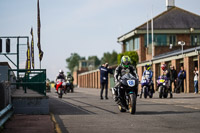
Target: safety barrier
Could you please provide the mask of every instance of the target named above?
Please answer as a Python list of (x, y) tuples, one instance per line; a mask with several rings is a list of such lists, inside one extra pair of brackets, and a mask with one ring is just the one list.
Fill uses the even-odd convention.
[(13, 108), (12, 104), (10, 104), (1, 111), (0, 112), (0, 127), (3, 126), (4, 123), (12, 116), (14, 111), (13, 112)]
[(31, 70), (23, 69), (10, 69), (9, 72), (11, 71), (16, 72), (20, 75), (20, 78), (15, 82), (17, 83), (10, 83), (13, 85), (17, 85), (17, 87), (23, 87), (25, 93), (26, 93), (26, 89), (28, 88), (32, 90), (36, 91), (41, 94), (46, 95), (46, 69), (29, 69)]

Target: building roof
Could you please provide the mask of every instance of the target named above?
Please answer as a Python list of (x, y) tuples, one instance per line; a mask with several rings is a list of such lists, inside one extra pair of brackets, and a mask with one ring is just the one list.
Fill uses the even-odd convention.
[[(143, 66), (148, 63), (152, 64), (151, 63), (159, 60), (161, 61), (164, 61), (164, 59), (168, 59), (171, 60), (171, 57), (174, 57), (182, 59), (184, 57), (180, 56), (183, 54), (184, 56), (188, 54), (188, 55), (191, 54), (191, 55), (189, 56), (195, 56), (199, 54), (200, 52), (200, 46), (198, 46), (193, 48), (182, 50), (184, 51), (180, 50), (182, 49), (176, 50), (162, 54), (161, 54), (157, 56), (153, 56), (155, 57), (151, 60), (149, 60), (143, 61), (137, 64), (138, 65)], [(194, 53), (192, 54), (190, 53)]]
[(200, 46), (199, 46), (192, 48), (183, 50), (183, 52), (180, 48), (180, 50), (175, 50), (167, 53), (161, 54), (157, 56), (153, 56), (155, 57), (151, 60), (156, 60), (165, 58), (177, 55), (181, 55), (183, 53), (184, 54), (194, 51), (200, 51)]
[[(153, 18), (154, 26), (154, 30), (175, 30), (173, 29), (180, 30), (186, 29), (190, 30), (190, 28), (197, 29), (199, 30), (200, 28), (200, 16), (198, 15), (185, 10), (177, 7), (172, 7), (172, 8), (165, 11)], [(132, 30), (129, 32), (117, 38), (119, 39), (126, 35), (130, 34), (131, 32), (134, 36), (134, 31), (139, 30), (146, 30), (147, 26), (147, 22), (149, 22), (149, 29), (151, 29), (151, 20), (148, 21)]]
[[(172, 8), (162, 13), (155, 17), (154, 18), (153, 23), (154, 21), (154, 29), (187, 29), (189, 28), (200, 29), (200, 16), (185, 10), (177, 7), (172, 7)], [(136, 29), (140, 29), (144, 30), (145, 29), (146, 31), (147, 24), (146, 23), (136, 28)], [(152, 20), (149, 20), (149, 26), (151, 29), (151, 25), (150, 21)]]

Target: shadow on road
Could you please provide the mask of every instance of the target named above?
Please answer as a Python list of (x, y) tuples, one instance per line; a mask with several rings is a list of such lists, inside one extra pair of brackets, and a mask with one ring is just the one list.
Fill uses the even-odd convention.
[(62, 99), (56, 99), (51, 97), (50, 99), (49, 97), (49, 104), (50, 112), (51, 112), (55, 115), (84, 115), (95, 114), (92, 112), (90, 112), (82, 108), (67, 102), (66, 101), (62, 101)]

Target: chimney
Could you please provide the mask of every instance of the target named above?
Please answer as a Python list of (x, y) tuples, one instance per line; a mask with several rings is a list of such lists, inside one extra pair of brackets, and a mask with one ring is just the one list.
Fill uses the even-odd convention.
[(166, 0), (166, 4), (167, 10), (172, 9), (170, 8), (175, 7), (175, 0)]

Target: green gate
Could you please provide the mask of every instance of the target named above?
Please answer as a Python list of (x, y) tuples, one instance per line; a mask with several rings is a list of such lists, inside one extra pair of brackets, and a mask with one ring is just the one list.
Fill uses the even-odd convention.
[[(23, 87), (25, 94), (27, 88), (35, 91), (43, 95), (46, 95), (46, 69), (29, 69), (31, 70), (23, 69), (12, 69), (8, 70), (9, 74), (8, 74), (9, 76), (11, 71), (16, 72), (18, 73), (20, 77), (19, 78), (16, 82), (17, 83), (11, 83), (12, 85), (16, 85), (20, 87)], [(8, 81), (10, 81), (10, 77), (7, 78), (9, 78)]]

